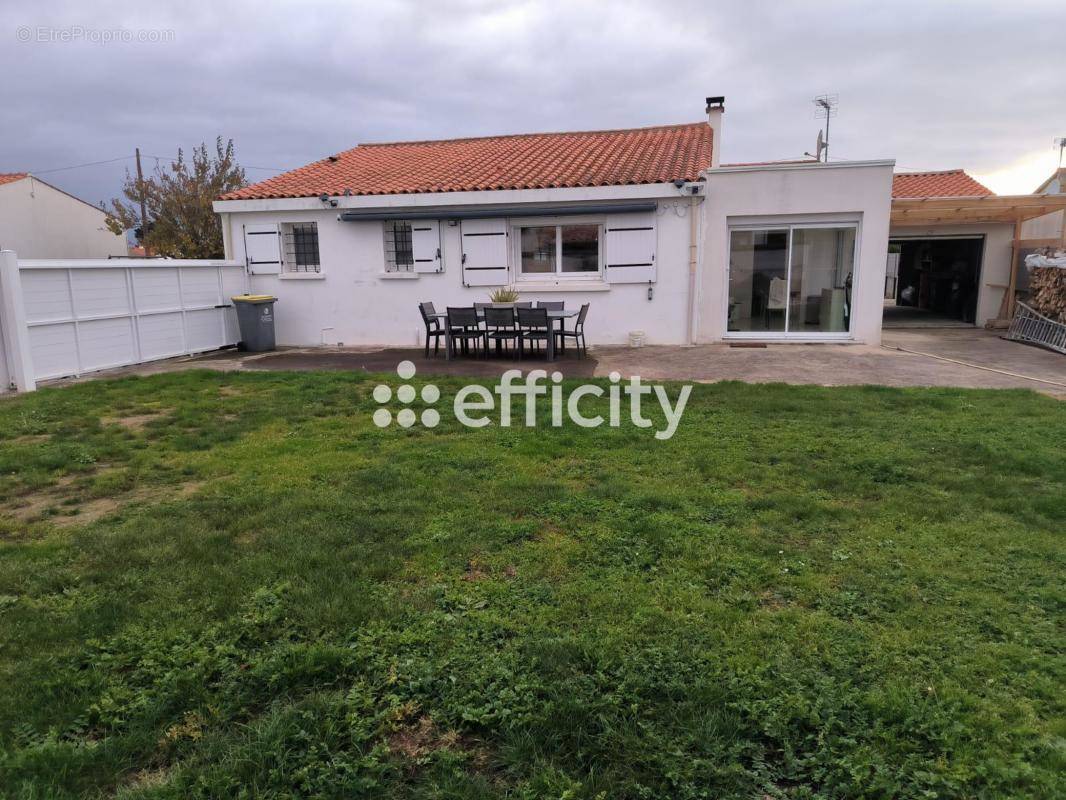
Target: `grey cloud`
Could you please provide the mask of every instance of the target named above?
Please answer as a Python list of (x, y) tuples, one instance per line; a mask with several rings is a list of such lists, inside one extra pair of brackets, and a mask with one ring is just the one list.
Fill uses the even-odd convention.
[[(368, 3), (69, 3), (19, 4), (0, 9), (0, 105), (4, 134), (0, 171), (43, 170), (142, 151), (166, 157), (217, 135), (234, 138), (242, 164), (291, 168), (362, 142), (687, 122), (702, 118), (703, 96), (727, 95), (723, 157), (735, 161), (796, 157), (811, 147), (818, 128), (809, 99), (822, 91), (840, 93), (840, 116), (833, 121), (833, 154), (849, 158), (894, 157), (902, 167), (993, 169), (1066, 133), (1066, 72), (1061, 51), (1060, 3), (946, 3), (610, 2), (380, 2)], [(174, 30), (173, 43), (18, 43), (18, 27), (70, 27)], [(42, 177), (95, 202), (117, 194), (126, 163), (46, 174)], [(271, 174), (249, 169), (252, 180)]]

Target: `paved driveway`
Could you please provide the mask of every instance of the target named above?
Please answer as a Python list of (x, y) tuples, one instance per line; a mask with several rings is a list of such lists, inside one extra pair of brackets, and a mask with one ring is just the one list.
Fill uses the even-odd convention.
[(570, 377), (605, 376), (616, 370), (624, 376), (639, 375), (650, 380), (777, 382), (826, 385), (875, 384), (893, 386), (929, 386), (1030, 389), (1066, 399), (1066, 356), (1001, 339), (997, 333), (972, 328), (966, 329), (904, 329), (885, 331), (883, 346), (847, 345), (772, 345), (760, 348), (705, 345), (695, 347), (653, 346), (637, 349), (622, 347), (596, 347), (588, 359), (578, 360), (569, 355), (555, 362), (459, 359), (447, 362), (442, 358), (423, 359), (421, 349), (383, 348), (294, 348), (263, 354), (244, 354), (232, 350), (111, 371), (97, 375), (148, 374), (178, 369), (207, 368), (222, 370), (357, 370), (391, 373), (402, 359), (413, 360), (420, 375), (463, 375), (492, 377), (514, 367), (558, 369)]
[(885, 331), (882, 346), (848, 345), (772, 345), (758, 349), (711, 345), (692, 348), (651, 347), (640, 350), (602, 348), (595, 351), (599, 361), (595, 374), (605, 374), (613, 369), (661, 380), (681, 377), (700, 381), (730, 380), (830, 385), (875, 384), (893, 386), (939, 386), (981, 388), (1026, 388), (1066, 398), (1066, 356), (1001, 339), (998, 333), (970, 328), (966, 329), (913, 329)]

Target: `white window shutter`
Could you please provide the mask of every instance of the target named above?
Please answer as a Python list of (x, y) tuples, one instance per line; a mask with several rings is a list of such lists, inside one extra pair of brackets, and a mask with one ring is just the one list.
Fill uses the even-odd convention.
[(275, 224), (250, 224), (244, 226), (244, 234), (246, 263), (250, 274), (277, 274), (281, 272), (282, 261), (279, 226)]
[(472, 219), (461, 221), (461, 230), (463, 269), (463, 283), (468, 286), (493, 286), (506, 285), (508, 281), (508, 260), (507, 225), (505, 219)]
[(605, 280), (610, 283), (647, 283), (656, 281), (656, 214), (650, 213), (607, 216), (605, 228)]
[(414, 263), (414, 271), (420, 273), (434, 273), (443, 271), (439, 221), (435, 220), (415, 220), (410, 223), (412, 230), (412, 244)]

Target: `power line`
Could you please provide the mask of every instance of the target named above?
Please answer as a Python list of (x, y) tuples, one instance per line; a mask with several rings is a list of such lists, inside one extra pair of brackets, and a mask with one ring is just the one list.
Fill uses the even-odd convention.
[[(276, 172), (284, 172), (292, 168), (278, 168), (257, 166), (245, 165), (240, 165), (243, 169), (247, 169)], [(147, 154), (143, 154), (147, 157), (156, 159), (158, 161), (167, 161), (171, 163), (175, 162), (176, 158), (165, 157)]]
[(57, 168), (53, 168), (44, 170), (29, 170), (30, 174), (37, 175), (69, 170), (86, 167), (108, 164), (130, 159), (134, 158), (133, 154), (106, 160), (90, 162)]
[[(115, 158), (60, 167), (41, 170), (27, 170), (28, 173), (34, 175), (40, 175), (88, 167), (110, 164), (128, 160), (135, 159), (135, 155), (131, 154)], [(241, 165), (243, 169), (276, 172), (278, 173), (287, 171), (292, 168), (279, 168), (255, 166), (248, 165), (246, 166)], [(156, 161), (166, 161), (172, 163), (177, 159), (166, 157), (144, 154), (146, 157), (156, 159)]]

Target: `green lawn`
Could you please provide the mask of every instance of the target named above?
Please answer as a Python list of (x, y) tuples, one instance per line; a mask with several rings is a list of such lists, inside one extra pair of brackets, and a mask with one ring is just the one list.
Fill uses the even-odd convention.
[[(746, 798), (1062, 798), (1066, 759), (1066, 549), (1066, 405), (1025, 392), (721, 385), (696, 387), (676, 436), (664, 443), (637, 429), (462, 428), (449, 417), (437, 429), (374, 427), (373, 378), (347, 374), (216, 374), (198, 372), (52, 388), (0, 403), (0, 797)], [(460, 382), (437, 380), (448, 399)]]

